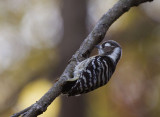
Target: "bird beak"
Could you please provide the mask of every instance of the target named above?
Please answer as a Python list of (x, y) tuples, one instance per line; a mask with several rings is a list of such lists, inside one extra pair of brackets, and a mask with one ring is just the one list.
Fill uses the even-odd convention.
[(100, 49), (100, 45), (95, 45), (95, 48)]

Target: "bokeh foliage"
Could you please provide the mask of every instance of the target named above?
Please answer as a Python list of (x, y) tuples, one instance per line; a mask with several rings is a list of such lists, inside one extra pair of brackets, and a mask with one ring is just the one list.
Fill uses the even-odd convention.
[[(48, 78), (51, 72), (53, 72), (59, 64), (61, 57), (58, 50), (60, 48), (64, 29), (61, 15), (61, 8), (64, 6), (63, 1), (53, 0), (29, 0), (31, 1), (25, 0), (6, 0), (0, 2), (0, 78), (0, 116), (7, 117), (13, 113), (23, 109), (36, 101), (53, 85), (53, 81), (58, 77), (52, 78)], [(160, 116), (160, 94), (159, 96), (160, 88), (160, 30), (159, 1), (155, 0), (154, 2), (141, 5), (132, 9), (117, 20), (110, 28), (105, 40), (112, 39), (118, 41), (121, 45), (123, 49), (123, 55), (118, 65), (115, 73), (109, 83), (105, 86), (83, 96), (85, 98), (86, 102), (84, 106), (86, 109), (85, 117), (107, 117), (105, 116), (114, 117), (156, 117)], [(89, 33), (97, 21), (108, 9), (112, 7), (116, 0), (112, 0), (104, 1), (106, 0), (97, 1), (90, 0), (86, 1), (87, 7), (86, 26)], [(45, 116), (50, 117), (57, 116), (61, 111), (61, 101), (59, 97), (48, 109)], [(70, 39), (71, 47), (73, 39)], [(70, 52), (64, 51), (65, 55)], [(68, 27), (68, 30), (75, 30)], [(72, 111), (74, 113), (74, 106)]]

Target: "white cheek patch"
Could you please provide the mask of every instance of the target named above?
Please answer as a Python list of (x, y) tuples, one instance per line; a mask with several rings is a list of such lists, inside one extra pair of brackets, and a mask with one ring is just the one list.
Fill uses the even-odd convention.
[(112, 61), (116, 61), (117, 57), (118, 59), (118, 54), (121, 53), (121, 49), (118, 47), (114, 49), (112, 54), (111, 55), (107, 55), (112, 59), (114, 60)]
[(105, 52), (101, 49), (98, 50), (99, 55), (104, 53)]
[(107, 43), (106, 42), (105, 46), (111, 46), (111, 44)]

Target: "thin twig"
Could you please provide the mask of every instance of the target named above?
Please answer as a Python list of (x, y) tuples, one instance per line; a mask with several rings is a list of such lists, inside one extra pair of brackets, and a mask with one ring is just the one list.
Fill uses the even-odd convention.
[(18, 113), (13, 115), (12, 117), (17, 117), (24, 114), (25, 113), (24, 117), (35, 117), (41, 114), (46, 111), (47, 107), (51, 104), (54, 99), (61, 94), (61, 90), (63, 85), (67, 79), (72, 78), (72, 74), (77, 63), (76, 60), (81, 61), (87, 58), (94, 47), (94, 45), (96, 45), (100, 43), (103, 39), (107, 31), (112, 24), (123, 14), (128, 11), (131, 7), (136, 6), (137, 6), (142, 3), (147, 2), (154, 1), (152, 0), (119, 0), (108, 12), (103, 15), (96, 25), (92, 31), (88, 36), (83, 42), (80, 47), (72, 57), (69, 64), (67, 66), (65, 70), (58, 81), (54, 84), (52, 88), (38, 101), (29, 108), (26, 109)]
[(33, 105), (30, 106), (23, 110), (17, 113), (16, 113), (10, 117), (17, 117), (21, 115), (24, 116), (27, 111), (33, 107)]

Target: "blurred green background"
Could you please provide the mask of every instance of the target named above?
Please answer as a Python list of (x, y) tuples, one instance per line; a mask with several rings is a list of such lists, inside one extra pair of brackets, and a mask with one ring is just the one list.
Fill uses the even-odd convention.
[[(55, 79), (60, 76), (72, 55), (79, 47), (81, 43), (93, 28), (100, 17), (118, 1), (116, 0), (56, 0), (1, 0), (0, 3), (0, 117), (7, 117), (21, 110), (30, 105), (40, 98), (53, 84)], [(160, 0), (154, 0), (154, 2), (144, 4), (133, 8), (117, 20), (110, 28), (104, 40), (110, 39), (115, 40), (120, 43), (123, 49), (123, 55), (112, 78), (108, 84), (90, 93), (77, 97), (72, 97), (68, 98), (64, 96), (58, 97), (48, 108), (46, 112), (39, 117), (156, 117), (160, 116), (160, 33)], [(94, 50), (92, 55), (96, 54), (98, 50)]]

